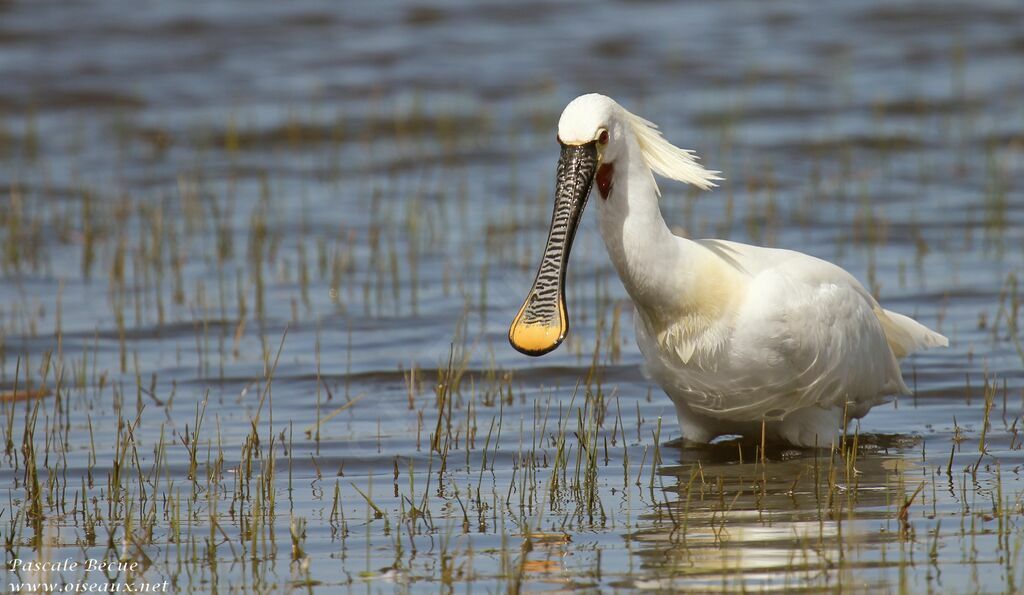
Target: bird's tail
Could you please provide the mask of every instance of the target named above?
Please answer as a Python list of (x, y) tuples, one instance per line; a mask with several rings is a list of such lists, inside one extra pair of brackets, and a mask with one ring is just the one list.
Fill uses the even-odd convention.
[(877, 308), (876, 313), (883, 328), (888, 343), (897, 359), (901, 359), (914, 352), (933, 347), (945, 347), (949, 345), (948, 338), (936, 332), (907, 316), (887, 310)]

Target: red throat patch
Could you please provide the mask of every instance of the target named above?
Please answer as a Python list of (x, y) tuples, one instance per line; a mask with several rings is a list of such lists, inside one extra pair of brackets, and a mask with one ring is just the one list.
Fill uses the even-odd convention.
[(602, 199), (607, 199), (611, 191), (613, 183), (614, 167), (612, 163), (607, 163), (600, 166), (596, 175), (596, 179), (599, 191), (601, 195)]

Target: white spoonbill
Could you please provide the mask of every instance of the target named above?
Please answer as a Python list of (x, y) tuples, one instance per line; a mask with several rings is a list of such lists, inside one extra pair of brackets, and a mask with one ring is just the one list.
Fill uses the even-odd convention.
[(802, 253), (715, 239), (694, 240), (673, 235), (661, 215), (654, 173), (708, 190), (719, 177), (699, 164), (695, 155), (669, 143), (652, 123), (633, 114), (605, 95), (589, 94), (574, 99), (562, 113), (557, 129), (561, 152), (557, 168), (554, 210), (548, 239), (534, 284), (508, 332), (511, 345), (527, 355), (540, 356), (558, 347), (569, 329), (564, 293), (566, 267), (575, 231), (595, 178), (599, 190), (598, 210), (600, 231), (610, 257), (635, 307), (635, 332), (647, 375), (662, 387), (674, 403), (683, 437), (687, 442), (704, 443), (722, 434), (740, 434), (786, 442), (798, 447), (829, 446), (851, 419), (860, 418), (888, 396), (909, 393), (900, 371), (899, 360), (922, 348), (948, 345), (948, 339), (908, 317), (883, 309), (853, 276), (836, 265)]

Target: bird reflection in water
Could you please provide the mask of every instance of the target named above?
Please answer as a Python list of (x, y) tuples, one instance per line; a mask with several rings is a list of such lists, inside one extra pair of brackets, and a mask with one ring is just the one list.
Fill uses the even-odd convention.
[(870, 587), (870, 574), (853, 576), (854, 569), (843, 567), (842, 560), (857, 548), (858, 567), (873, 559), (883, 567), (887, 546), (900, 540), (899, 511), (913, 491), (913, 481), (906, 476), (919, 466), (905, 456), (911, 438), (880, 436), (860, 437), (844, 449), (808, 451), (768, 450), (762, 460), (758, 447), (735, 440), (716, 444), (700, 450), (663, 448), (665, 462), (648, 495), (655, 500), (649, 512), (639, 519), (639, 528), (626, 536), (635, 557), (640, 560), (638, 576), (623, 587), (666, 589), (798, 588), (842, 584)]

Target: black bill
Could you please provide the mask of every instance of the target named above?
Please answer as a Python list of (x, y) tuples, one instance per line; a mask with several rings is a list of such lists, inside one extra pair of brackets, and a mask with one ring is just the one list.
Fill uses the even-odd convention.
[(580, 145), (562, 145), (557, 171), (554, 208), (546, 247), (533, 285), (509, 330), (509, 340), (514, 348), (527, 355), (539, 356), (554, 350), (564, 339), (568, 331), (568, 320), (564, 291), (567, 263), (578, 223), (588, 198), (598, 163), (596, 141)]

